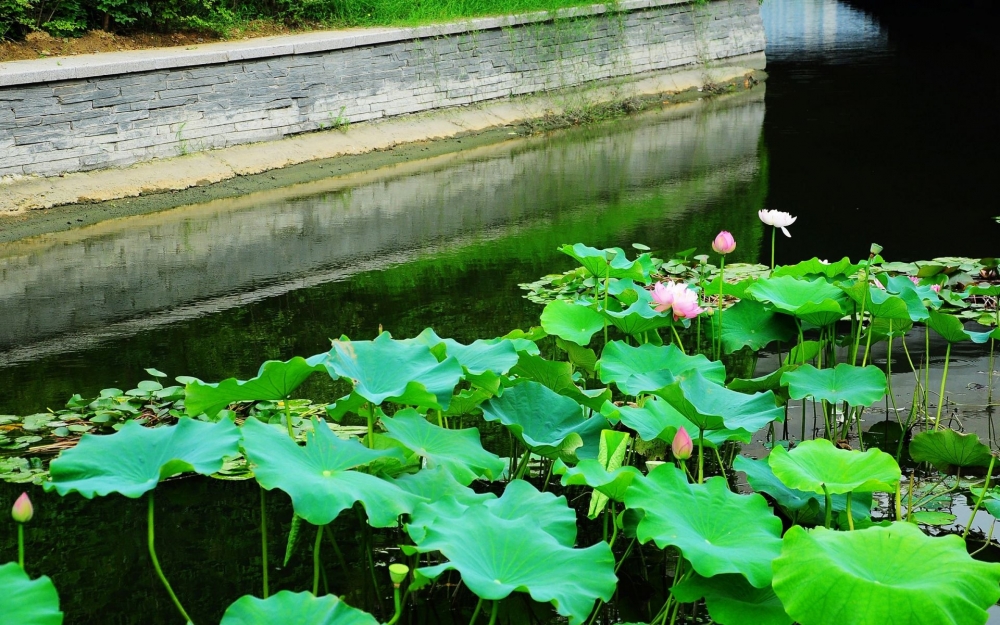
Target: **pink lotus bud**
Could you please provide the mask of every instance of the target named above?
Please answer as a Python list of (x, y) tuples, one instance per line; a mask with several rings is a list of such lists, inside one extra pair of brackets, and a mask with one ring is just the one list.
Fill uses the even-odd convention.
[(32, 519), (33, 515), (33, 506), (26, 492), (21, 494), (19, 498), (15, 502), (12, 509), (12, 516), (14, 520), (19, 523), (26, 523)]
[(733, 252), (736, 248), (736, 243), (734, 238), (730, 232), (726, 231), (721, 231), (715, 238), (712, 243), (712, 247), (715, 252), (724, 255)]
[(693, 449), (693, 442), (691, 438), (684, 428), (679, 427), (672, 442), (672, 451), (675, 457), (679, 460), (686, 460), (691, 457)]
[(941, 285), (937, 284), (935, 284), (930, 287), (933, 292), (938, 293), (941, 291)]
[(919, 285), (920, 280), (918, 277), (914, 276), (908, 276), (909, 280), (915, 285)]

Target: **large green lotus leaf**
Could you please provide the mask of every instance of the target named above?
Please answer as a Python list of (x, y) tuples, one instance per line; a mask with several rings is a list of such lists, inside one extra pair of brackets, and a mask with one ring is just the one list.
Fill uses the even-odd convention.
[(910, 315), (907, 303), (903, 298), (892, 294), (886, 290), (875, 287), (861, 280), (848, 284), (839, 285), (857, 305), (859, 309), (863, 303), (867, 313), (877, 318), (886, 319), (893, 319), (899, 321), (910, 321)]
[(257, 480), (267, 491), (277, 488), (290, 495), (296, 514), (314, 525), (324, 525), (331, 522), (343, 510), (360, 501), (365, 507), (370, 523), (376, 527), (395, 526), (399, 515), (411, 512), (420, 499), (402, 490), (390, 482), (352, 469), (389, 456), (402, 456), (397, 448), (382, 450), (368, 449), (355, 440), (343, 440), (337, 437), (324, 422), (313, 420), (313, 431), (307, 434), (307, 445), (301, 447), (280, 431), (255, 419), (248, 419), (243, 427), (244, 447), (248, 459), (255, 465), (254, 473)]
[(912, 459), (918, 462), (930, 462), (941, 472), (950, 474), (961, 468), (976, 466), (981, 467), (989, 465), (992, 457), (991, 449), (980, 441), (978, 435), (971, 433), (964, 434), (949, 429), (922, 432), (914, 436), (909, 446), (909, 452)]
[[(792, 520), (798, 524), (810, 524), (823, 521), (825, 509), (825, 497), (812, 492), (808, 492), (788, 487), (776, 477), (766, 459), (753, 460), (739, 455), (734, 459), (733, 468), (746, 474), (748, 483), (755, 492), (768, 494), (781, 507)], [(857, 521), (870, 517), (873, 499), (871, 493), (852, 493), (852, 515)], [(832, 510), (839, 513), (846, 511), (846, 494), (835, 494), (831, 496)]]
[(626, 508), (642, 510), (645, 514), (636, 529), (636, 536), (642, 544), (652, 539), (660, 549), (670, 546), (678, 548), (699, 574), (708, 577), (728, 573), (742, 574), (757, 588), (767, 587), (771, 581), (771, 561), (780, 553), (782, 525), (761, 495), (739, 495), (730, 491), (724, 477), (714, 477), (701, 484), (689, 484), (684, 473), (672, 464), (663, 464), (644, 477), (636, 477), (624, 496)]
[(863, 452), (839, 449), (826, 439), (815, 439), (802, 442), (790, 452), (777, 445), (769, 455), (768, 462), (774, 474), (788, 487), (808, 492), (823, 493), (825, 484), (828, 493), (832, 494), (858, 491), (867, 493), (880, 491), (893, 492), (901, 476), (900, 468), (892, 456), (877, 449), (869, 449)]
[(450, 338), (441, 338), (431, 328), (427, 328), (416, 337), (397, 342), (425, 344), (440, 361), (451, 355), (456, 358), (466, 371), (475, 375), (481, 375), (488, 371), (498, 374), (505, 374), (518, 360), (516, 343), (509, 339), (502, 338), (486, 340), (477, 340), (467, 345)]
[(782, 383), (781, 378), (783, 374), (789, 371), (795, 370), (799, 365), (793, 364), (786, 364), (769, 374), (761, 377), (748, 379), (736, 378), (730, 381), (726, 386), (731, 390), (738, 392), (750, 394), (769, 390), (775, 393), (776, 400), (780, 401), (783, 404), (787, 403), (788, 397), (787, 387)]
[(829, 402), (838, 402), (845, 401), (852, 406), (869, 406), (882, 399), (887, 391), (887, 382), (885, 373), (877, 367), (871, 365), (860, 367), (841, 362), (831, 369), (820, 369), (808, 364), (803, 365), (795, 370), (784, 373), (781, 378), (781, 383), (788, 385), (790, 398), (801, 399), (811, 396), (816, 400), (825, 400)]
[(841, 289), (829, 283), (824, 279), (804, 280), (789, 276), (762, 279), (747, 288), (747, 294), (757, 301), (769, 303), (782, 312), (794, 315), (807, 322), (819, 326), (826, 326), (836, 322), (845, 314), (844, 305), (848, 298)]
[(547, 304), (541, 315), (541, 325), (548, 334), (557, 336), (582, 346), (586, 346), (590, 341), (593, 335), (604, 328), (604, 317), (598, 312), (582, 303), (572, 303), (561, 300), (555, 300)]
[(428, 468), (438, 466), (445, 467), (462, 485), (467, 485), (476, 479), (482, 477), (492, 481), (499, 478), (507, 464), (497, 456), (483, 449), (478, 429), (474, 428), (456, 430), (443, 428), (428, 422), (423, 416), (413, 409), (405, 409), (398, 412), (391, 418), (386, 417), (381, 420), (389, 435), (422, 457), (426, 459)]
[(160, 480), (180, 473), (191, 472), (209, 476), (222, 468), (225, 458), (239, 453), (240, 430), (227, 418), (214, 424), (183, 417), (175, 426), (147, 428), (134, 421), (128, 421), (116, 434), (99, 436), (85, 433), (77, 446), (66, 450), (50, 464), (51, 481), (43, 484), (46, 491), (56, 490), (61, 496), (74, 491), (89, 499), (115, 492), (130, 498), (137, 498), (156, 487)]
[(796, 329), (790, 317), (767, 309), (761, 303), (747, 299), (739, 302), (724, 311), (721, 334), (721, 339), (724, 353), (729, 354), (748, 346), (755, 351), (762, 349), (774, 341), (787, 341), (795, 335)]
[(990, 339), (991, 331), (981, 332), (974, 332), (966, 331), (961, 320), (953, 315), (942, 313), (932, 309), (928, 311), (929, 316), (927, 320), (927, 325), (938, 333), (950, 343), (958, 343), (966, 340), (970, 340), (974, 343), (981, 344), (986, 342)]
[(968, 555), (964, 541), (956, 535), (929, 538), (915, 524), (894, 523), (887, 527), (876, 526), (852, 532), (833, 531), (818, 527), (809, 531), (795, 525), (785, 535), (780, 557), (774, 561), (774, 589), (789, 615), (801, 625), (882, 625), (896, 623), (910, 625), (982, 625), (987, 619), (986, 609), (1000, 599), (1000, 564), (979, 562)]
[(59, 607), (59, 596), (50, 578), (44, 576), (32, 581), (17, 563), (12, 562), (0, 566), (0, 587), (2, 594), (0, 601), (0, 622), (12, 625), (62, 625), (64, 616)]
[(411, 474), (404, 474), (391, 481), (401, 489), (417, 497), (433, 502), (448, 498), (453, 499), (465, 505), (469, 505), (483, 500), (495, 498), (491, 493), (478, 493), (457, 481), (451, 472), (439, 466), (433, 468), (423, 469)]
[(558, 394), (540, 383), (528, 381), (507, 389), (502, 396), (495, 397), (482, 404), (484, 418), (488, 421), (499, 421), (536, 454), (552, 459), (559, 458), (570, 464), (586, 458), (594, 459), (597, 455), (601, 431), (609, 426), (605, 418), (598, 416), (584, 418), (583, 408), (573, 400)]
[(925, 321), (929, 315), (928, 306), (924, 303), (925, 299), (931, 301), (933, 305), (940, 306), (940, 297), (928, 288), (919, 290), (907, 276), (902, 275), (885, 278), (884, 281), (887, 291), (901, 298), (906, 304), (910, 321)]
[(630, 279), (642, 282), (648, 282), (650, 273), (655, 269), (649, 253), (640, 254), (634, 261), (629, 261), (624, 251), (620, 248), (599, 249), (587, 246), (581, 243), (573, 245), (562, 245), (557, 249), (577, 260), (590, 274), (603, 280), (607, 278)]
[(241, 401), (274, 400), (285, 399), (315, 371), (322, 371), (326, 369), (321, 362), (312, 362), (300, 357), (295, 357), (288, 361), (268, 361), (262, 364), (256, 377), (245, 381), (229, 378), (218, 383), (210, 384), (195, 380), (185, 385), (185, 412), (190, 415), (206, 414), (212, 418), (222, 409), (232, 403)]
[(600, 312), (609, 322), (625, 334), (635, 337), (639, 337), (647, 333), (661, 328), (668, 327), (674, 323), (672, 315), (657, 312), (651, 305), (652, 300), (646, 290), (641, 289), (639, 299), (622, 311), (603, 309)]
[(792, 265), (776, 267), (772, 275), (776, 277), (789, 276), (797, 278), (811, 276), (822, 276), (826, 278), (848, 277), (856, 274), (862, 265), (852, 263), (846, 256), (839, 261), (828, 263), (824, 263), (815, 257)]
[(680, 602), (689, 603), (703, 598), (712, 620), (720, 625), (791, 625), (792, 621), (771, 586), (756, 589), (741, 575), (725, 574), (707, 578), (695, 574), (671, 588), (671, 592)]
[(455, 357), (449, 357), (442, 362), (438, 361), (428, 346), (416, 342), (396, 341), (385, 331), (373, 341), (335, 341), (331, 350), (323, 362), (333, 379), (346, 378), (354, 383), (354, 392), (376, 405), (388, 400), (403, 404), (417, 405), (446, 410), (453, 392), (463, 373), (462, 366)]
[(573, 379), (573, 369), (570, 363), (563, 361), (551, 361), (536, 355), (521, 353), (517, 365), (510, 370), (511, 375), (537, 382), (558, 393), (562, 394), (570, 388), (578, 390)]
[(570, 625), (581, 625), (593, 609), (597, 598), (607, 602), (615, 592), (617, 581), (614, 571), (615, 559), (607, 543), (601, 542), (585, 549), (575, 549), (562, 544), (541, 528), (529, 514), (515, 519), (501, 518), (485, 505), (476, 505), (468, 508), (458, 515), (438, 517), (424, 532), (421, 540), (415, 540), (419, 552), (439, 551), (448, 561), (436, 566), (420, 568), (415, 573), (417, 578), (434, 579), (447, 570), (458, 570), (466, 586), (479, 597), (489, 600), (501, 600), (515, 591), (526, 591), (536, 602), (551, 602), (559, 614), (568, 618)]
[(752, 395), (736, 392), (704, 378), (696, 369), (687, 376), (655, 392), (665, 399), (679, 412), (698, 427), (706, 430), (721, 429), (756, 431), (772, 421), (781, 421), (784, 417), (784, 410), (776, 405), (773, 392), (769, 391)]
[(620, 341), (612, 341), (605, 346), (598, 364), (601, 382), (613, 383), (626, 394), (636, 396), (642, 393), (655, 391), (684, 377), (692, 371), (699, 371), (705, 379), (721, 384), (725, 381), (726, 373), (724, 365), (717, 361), (711, 361), (702, 354), (687, 356), (675, 345), (661, 346), (646, 344), (636, 347), (630, 346)]
[[(561, 482), (563, 486), (586, 485), (603, 494), (608, 498), (619, 502), (623, 501), (625, 492), (635, 477), (642, 474), (635, 466), (625, 466), (609, 471), (596, 460), (584, 460), (573, 468), (557, 460), (553, 468), (553, 474), (562, 476)], [(591, 518), (597, 518), (595, 513)]]
[(266, 599), (262, 599), (248, 595), (242, 597), (229, 606), (224, 614), (220, 625), (273, 625), (277, 623), (294, 623), (298, 625), (378, 625), (378, 621), (371, 615), (348, 605), (334, 595), (314, 596), (308, 592), (295, 593), (284, 589)]
[[(698, 444), (697, 432), (698, 426), (678, 412), (665, 400), (659, 397), (652, 396), (646, 398), (641, 408), (624, 405), (619, 407), (609, 403), (601, 413), (610, 420), (623, 423), (638, 433), (642, 440), (651, 441), (658, 438), (670, 443), (681, 426), (690, 434), (694, 435), (694, 443)], [(729, 440), (749, 443), (752, 437), (752, 432), (741, 429), (730, 430), (726, 429), (705, 430), (704, 439), (707, 447), (718, 447)]]

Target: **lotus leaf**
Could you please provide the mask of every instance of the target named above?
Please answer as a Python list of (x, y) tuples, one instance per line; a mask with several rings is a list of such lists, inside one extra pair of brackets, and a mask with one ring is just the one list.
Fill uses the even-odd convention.
[(486, 340), (477, 340), (467, 345), (450, 338), (441, 338), (430, 328), (426, 328), (416, 338), (397, 341), (401, 343), (415, 343), (427, 345), (440, 361), (450, 356), (455, 357), (466, 371), (472, 374), (479, 375), (489, 372), (504, 374), (517, 362), (518, 357), (516, 343), (510, 339), (502, 338)]
[(528, 381), (506, 390), (502, 396), (494, 397), (481, 405), (486, 421), (499, 421), (536, 454), (553, 459), (558, 458), (574, 463), (581, 459), (596, 458), (599, 444), (600, 432), (609, 425), (603, 417), (597, 416), (588, 419), (583, 416), (583, 408), (573, 400), (558, 394), (540, 383)]
[(617, 580), (614, 570), (615, 559), (607, 543), (601, 542), (585, 549), (574, 549), (562, 543), (541, 528), (528, 509), (527, 513), (512, 519), (496, 515), (496, 510), (483, 505), (473, 505), (456, 515), (440, 516), (424, 530), (421, 539), (414, 538), (419, 552), (439, 551), (448, 561), (435, 566), (416, 569), (416, 579), (434, 579), (447, 570), (458, 570), (466, 586), (479, 597), (489, 600), (501, 600), (515, 591), (527, 591), (535, 601), (551, 602), (559, 614), (568, 617), (570, 625), (581, 625), (592, 610), (597, 599), (608, 601), (615, 592)]
[(398, 412), (391, 418), (386, 417), (381, 420), (389, 435), (426, 459), (428, 467), (440, 466), (445, 468), (465, 486), (478, 478), (483, 477), (490, 480), (498, 479), (506, 464), (497, 456), (483, 449), (478, 429), (474, 428), (458, 430), (446, 429), (430, 423), (414, 409), (405, 409)]
[(792, 265), (776, 267), (772, 275), (776, 277), (787, 276), (797, 277), (822, 276), (826, 278), (849, 277), (857, 273), (862, 265), (852, 263), (849, 258), (845, 257), (836, 262), (824, 263), (815, 257)]
[(917, 526), (907, 523), (894, 523), (887, 527), (876, 526), (852, 532), (831, 531), (820, 527), (808, 531), (796, 525), (785, 534), (780, 557), (774, 561), (774, 589), (791, 618), (803, 625), (884, 625), (888, 623), (905, 623), (909, 625), (982, 624), (987, 620), (986, 609), (1000, 599), (1000, 564), (978, 562), (968, 555), (964, 541), (956, 535), (929, 538)]
[(652, 539), (660, 549), (670, 546), (678, 548), (699, 574), (708, 577), (728, 573), (737, 573), (745, 576), (753, 587), (764, 588), (771, 583), (771, 562), (780, 553), (782, 525), (761, 495), (739, 495), (730, 491), (725, 479), (721, 477), (710, 478), (703, 484), (689, 484), (683, 472), (671, 464), (663, 464), (644, 477), (636, 477), (624, 496), (626, 508), (643, 510), (645, 514), (635, 530), (638, 540), (644, 543)]
[[(607, 403), (602, 414), (611, 420), (621, 422), (638, 433), (641, 439), (652, 442), (656, 438), (670, 443), (680, 426), (690, 433), (698, 432), (698, 426), (675, 410), (667, 401), (659, 397), (653, 396), (646, 399), (641, 408), (626, 406), (617, 407)], [(741, 429), (730, 430), (726, 429), (707, 430), (703, 435), (707, 447), (717, 447), (730, 440), (750, 443), (752, 432)], [(698, 444), (697, 435), (693, 443)]]
[[(570, 467), (558, 460), (553, 468), (553, 474), (562, 476), (561, 482), (563, 486), (586, 485), (610, 499), (620, 502), (624, 500), (624, 494), (634, 478), (641, 475), (640, 471), (632, 466), (619, 467), (610, 471), (604, 467), (596, 460), (584, 460), (574, 467)], [(588, 512), (588, 516), (592, 519), (597, 517), (601, 509), (594, 510), (593, 504)]]
[(626, 334), (637, 338), (660, 328), (669, 327), (674, 323), (672, 315), (657, 312), (651, 305), (652, 301), (647, 291), (641, 290), (641, 295), (637, 301), (621, 311), (602, 309), (601, 313), (608, 321), (622, 332)]
[(572, 303), (561, 300), (555, 300), (547, 304), (541, 315), (541, 323), (544, 330), (550, 335), (554, 335), (585, 347), (590, 341), (593, 335), (604, 328), (604, 318), (600, 313), (592, 308), (581, 303)]
[(299, 625), (378, 625), (378, 621), (370, 614), (349, 606), (334, 595), (314, 596), (308, 592), (295, 593), (285, 590), (263, 599), (247, 595), (240, 598), (228, 607), (222, 618), (221, 625), (272, 625), (276, 623), (295, 623)]
[(547, 360), (535, 355), (521, 354), (517, 365), (510, 370), (511, 374), (526, 379), (535, 381), (560, 394), (569, 389), (579, 390), (575, 385), (572, 366), (569, 362)]
[(928, 287), (918, 287), (906, 276), (894, 276), (884, 279), (884, 283), (888, 292), (896, 295), (904, 301), (911, 321), (924, 321), (930, 316), (925, 300), (931, 303), (932, 307), (939, 307), (942, 303), (937, 294)]
[(562, 245), (557, 249), (577, 260), (590, 274), (600, 279), (613, 278), (625, 278), (644, 282), (649, 280), (649, 274), (655, 269), (648, 253), (640, 254), (634, 261), (629, 261), (624, 251), (620, 248), (597, 249), (578, 243), (574, 245)]
[(182, 417), (175, 426), (147, 428), (134, 421), (128, 421), (116, 434), (100, 436), (85, 433), (77, 446), (66, 450), (50, 464), (51, 481), (43, 484), (46, 491), (56, 490), (61, 496), (74, 491), (89, 499), (115, 492), (130, 498), (137, 498), (156, 487), (160, 480), (180, 473), (193, 472), (208, 476), (223, 468), (224, 458), (239, 453), (240, 430), (227, 418), (213, 424)]
[(314, 419), (313, 431), (307, 434), (307, 445), (301, 447), (280, 431), (251, 418), (243, 425), (244, 447), (248, 458), (255, 466), (254, 471), (257, 481), (267, 490), (278, 488), (290, 495), (296, 514), (314, 525), (325, 525), (337, 517), (340, 512), (359, 501), (364, 505), (371, 524), (376, 527), (395, 526), (399, 515), (411, 512), (420, 499), (402, 490), (391, 482), (350, 469), (393, 455), (403, 459), (398, 449), (380, 450), (368, 449), (355, 440), (342, 440), (332, 433), (326, 424)]
[(883, 398), (887, 391), (887, 382), (885, 373), (876, 366), (859, 367), (841, 362), (831, 369), (819, 369), (807, 364), (795, 370), (784, 373), (781, 378), (781, 382), (789, 386), (789, 394), (792, 399), (801, 399), (810, 396), (817, 400), (825, 400), (832, 403), (845, 401), (852, 406), (869, 406)]
[(781, 447), (775, 447), (767, 459), (774, 474), (788, 487), (806, 492), (823, 493), (825, 488), (830, 494), (845, 493), (856, 491), (868, 493), (879, 491), (894, 492), (896, 483), (900, 480), (901, 470), (892, 456), (877, 449), (869, 449), (864, 452), (839, 449), (826, 439), (815, 439), (802, 442), (790, 452)]
[(772, 421), (781, 421), (784, 417), (784, 410), (776, 405), (774, 394), (769, 391), (752, 395), (735, 392), (704, 378), (699, 371), (695, 370), (689, 376), (661, 389), (656, 393), (668, 401), (672, 407), (697, 426), (706, 430), (721, 429), (756, 431)]
[(323, 362), (332, 378), (345, 378), (354, 382), (354, 392), (375, 405), (387, 400), (402, 404), (417, 405), (446, 410), (453, 392), (464, 372), (457, 358), (450, 356), (440, 363), (432, 352), (430, 347), (417, 343), (393, 340), (388, 333), (384, 332), (373, 341), (335, 341), (333, 347)]
[(1, 621), (13, 625), (62, 625), (64, 616), (59, 607), (59, 596), (50, 578), (45, 575), (32, 581), (17, 563), (12, 562), (0, 566), (0, 588), (3, 592)]
[(712, 620), (720, 625), (791, 625), (792, 621), (771, 586), (756, 589), (741, 575), (726, 574), (707, 578), (696, 574), (671, 588), (671, 593), (680, 601), (686, 603), (693, 602), (703, 597)]
[(432, 468), (424, 469), (411, 474), (405, 474), (393, 480), (393, 483), (403, 490), (415, 496), (432, 502), (448, 498), (454, 499), (463, 505), (467, 505), (496, 497), (489, 493), (478, 493), (457, 481), (451, 472), (439, 466)]
[(724, 311), (721, 333), (721, 339), (724, 353), (728, 354), (748, 346), (755, 351), (762, 349), (774, 341), (787, 341), (795, 335), (795, 325), (789, 317), (766, 309), (762, 303), (747, 299), (737, 303)]
[(941, 526), (945, 526), (953, 524), (957, 518), (955, 515), (938, 511), (919, 510), (911, 513), (909, 520), (914, 523), (926, 525)]
[(826, 326), (836, 322), (845, 315), (844, 304), (848, 298), (842, 290), (823, 279), (804, 280), (789, 276), (762, 279), (747, 288), (747, 294), (757, 301), (769, 303), (782, 312), (794, 315), (807, 322), (819, 326)]
[(981, 442), (978, 436), (973, 433), (964, 434), (948, 429), (922, 432), (913, 437), (909, 447), (909, 452), (912, 459), (918, 462), (930, 462), (935, 468), (944, 473), (955, 473), (957, 469), (969, 467), (984, 467), (990, 464), (992, 453), (989, 447)]
[(981, 332), (974, 332), (966, 331), (961, 320), (953, 315), (939, 312), (935, 310), (930, 310), (927, 321), (927, 325), (938, 333), (950, 343), (956, 343), (968, 340), (979, 344), (984, 343), (990, 339), (991, 331)]
[(633, 347), (619, 341), (612, 341), (605, 346), (598, 364), (601, 382), (614, 383), (626, 394), (636, 396), (642, 393), (655, 391), (684, 377), (692, 371), (700, 371), (705, 379), (721, 384), (725, 381), (726, 374), (724, 365), (720, 362), (710, 360), (701, 354), (688, 356), (674, 345), (660, 346), (646, 344), (638, 347)]
[(557, 337), (555, 342), (559, 348), (567, 352), (569, 362), (589, 375), (593, 376), (596, 368), (597, 360), (597, 356), (593, 349), (583, 347), (573, 342)]
[(218, 383), (210, 384), (195, 380), (188, 383), (185, 387), (185, 412), (190, 415), (206, 414), (212, 418), (222, 409), (235, 402), (245, 401), (285, 399), (315, 371), (323, 371), (324, 367), (321, 363), (308, 361), (300, 357), (295, 357), (288, 361), (268, 361), (263, 363), (255, 377), (245, 381), (230, 378)]

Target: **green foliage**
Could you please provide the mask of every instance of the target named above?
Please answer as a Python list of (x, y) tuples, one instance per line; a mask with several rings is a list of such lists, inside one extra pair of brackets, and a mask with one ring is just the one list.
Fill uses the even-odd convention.
[(269, 625), (281, 622), (315, 625), (377, 625), (378, 621), (368, 613), (351, 607), (333, 595), (316, 597), (307, 592), (294, 593), (286, 590), (265, 599), (249, 596), (241, 597), (226, 610), (220, 625)]
[(46, 575), (32, 581), (17, 563), (12, 562), (0, 566), (0, 589), (2, 589), (2, 617), (4, 623), (23, 625), (61, 625), (63, 621), (63, 614), (59, 609), (59, 596), (51, 580)]

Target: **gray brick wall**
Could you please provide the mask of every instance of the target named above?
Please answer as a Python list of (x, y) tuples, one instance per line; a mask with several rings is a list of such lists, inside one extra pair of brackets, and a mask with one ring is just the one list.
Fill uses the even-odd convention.
[(286, 136), (326, 128), (346, 121), (355, 122), (579, 85), (588, 82), (714, 61), (764, 50), (765, 40), (757, 0), (715, 0), (704, 5), (674, 3), (617, 13), (610, 13), (398, 41), (318, 52), (62, 81), (0, 87), (0, 176), (27, 174), (47, 175), (128, 165), (140, 161)]

